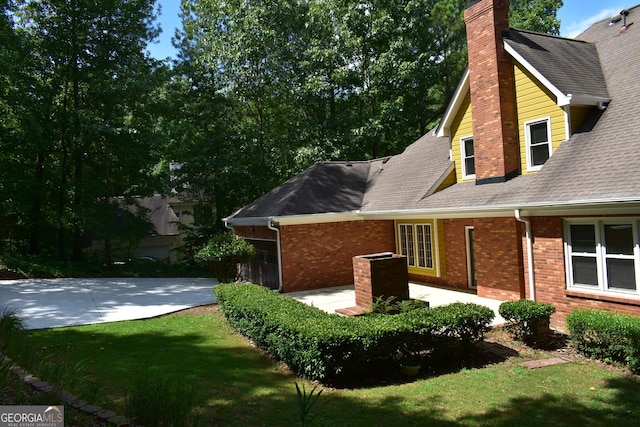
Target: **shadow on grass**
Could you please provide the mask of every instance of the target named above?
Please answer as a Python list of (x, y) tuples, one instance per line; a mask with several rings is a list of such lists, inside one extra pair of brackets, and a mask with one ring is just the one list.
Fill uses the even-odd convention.
[(360, 377), (345, 375), (337, 379), (333, 379), (326, 385), (340, 389), (359, 389), (410, 383), (420, 379), (426, 379), (470, 369), (479, 369), (504, 362), (520, 353), (515, 350), (497, 343), (478, 342), (480, 343), (457, 347), (446, 347), (437, 353), (428, 352), (417, 362), (422, 366), (416, 377), (403, 375), (400, 368), (400, 362), (388, 359), (372, 362), (368, 375)]
[[(152, 319), (141, 321), (25, 332), (24, 346), (20, 354), (12, 353), (14, 359), (29, 368), (24, 361), (30, 360), (35, 368), (41, 359), (49, 363), (84, 363), (87, 376), (100, 380), (106, 395), (103, 401), (95, 403), (120, 411), (125, 390), (142, 377), (141, 373), (171, 381), (193, 385), (196, 394), (194, 402), (203, 425), (247, 426), (258, 425), (272, 426), (295, 425), (295, 413), (287, 399), (295, 396), (294, 376), (279, 364), (275, 363), (235, 334), (219, 315), (202, 315)], [(610, 376), (599, 385), (602, 390), (588, 396), (551, 392), (533, 398), (504, 396), (495, 406), (485, 410), (459, 403), (454, 396), (483, 398), (481, 391), (468, 388), (463, 377), (443, 382), (436, 375), (478, 368), (500, 362), (501, 358), (490, 356), (481, 363), (469, 361), (437, 372), (425, 372), (426, 377), (416, 380), (397, 380), (387, 387), (378, 384), (362, 390), (326, 390), (316, 410), (317, 416), (311, 426), (399, 426), (424, 425), (450, 427), (462, 425), (479, 426), (594, 426), (640, 425), (640, 384), (636, 377)], [(487, 381), (500, 383), (498, 376), (502, 371), (497, 370), (487, 373)]]
[[(573, 396), (547, 393), (537, 398), (518, 397), (505, 399), (505, 404), (488, 411), (479, 411), (457, 415), (448, 412), (452, 402), (436, 392), (425, 397), (423, 406), (420, 410), (408, 412), (406, 399), (401, 396), (389, 396), (374, 402), (342, 396), (341, 398), (332, 397), (327, 409), (320, 416), (326, 426), (421, 426), (444, 427), (463, 426), (522, 427), (545, 427), (552, 426), (583, 427), (640, 426), (640, 384), (636, 378), (628, 377), (607, 381), (604, 387), (613, 392), (610, 398), (604, 399), (595, 398), (587, 403), (581, 402)], [(478, 395), (479, 401), (485, 396)], [(461, 394), (470, 390), (460, 390)]]

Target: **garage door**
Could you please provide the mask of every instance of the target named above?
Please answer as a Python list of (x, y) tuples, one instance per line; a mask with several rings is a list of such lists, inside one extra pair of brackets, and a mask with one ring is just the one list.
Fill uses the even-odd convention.
[(277, 247), (276, 241), (245, 239), (255, 247), (256, 253), (254, 259), (247, 264), (246, 275), (247, 280), (267, 287), (271, 289), (278, 289), (279, 285)]

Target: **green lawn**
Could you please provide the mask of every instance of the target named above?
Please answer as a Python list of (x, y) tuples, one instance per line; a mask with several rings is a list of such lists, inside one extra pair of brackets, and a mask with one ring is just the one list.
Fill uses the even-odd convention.
[[(143, 378), (161, 379), (167, 383), (193, 386), (195, 404), (203, 425), (246, 426), (272, 426), (291, 425), (296, 416), (289, 399), (296, 398), (295, 380), (310, 390), (314, 385), (299, 381), (284, 368), (259, 352), (231, 330), (219, 312), (204, 315), (168, 316), (147, 320), (24, 332), (21, 349), (13, 348), (9, 353), (17, 362), (34, 371), (53, 365), (70, 367), (77, 377), (100, 382), (102, 388), (96, 403), (123, 413), (124, 394)], [(594, 362), (564, 364), (530, 370), (509, 362), (478, 369), (470, 369), (434, 377), (354, 389), (324, 389), (314, 410), (318, 415), (312, 425), (325, 426), (553, 426), (640, 426), (640, 382), (636, 376), (628, 376), (615, 369), (607, 369)], [(73, 381), (73, 387), (83, 388), (80, 381)]]

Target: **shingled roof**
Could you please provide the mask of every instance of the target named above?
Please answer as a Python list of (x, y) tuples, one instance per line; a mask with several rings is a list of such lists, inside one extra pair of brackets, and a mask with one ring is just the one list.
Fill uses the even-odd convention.
[(512, 29), (504, 39), (504, 43), (512, 49), (511, 53), (516, 56), (523, 63), (531, 67), (549, 84), (566, 97), (583, 97), (608, 99), (609, 95), (600, 62), (596, 45), (582, 41), (552, 36), (544, 34)]
[(236, 218), (266, 218), (276, 216), (286, 216), (344, 212), (360, 209), (363, 197), (367, 187), (371, 162), (329, 162), (317, 163), (263, 196), (241, 209), (231, 217)]

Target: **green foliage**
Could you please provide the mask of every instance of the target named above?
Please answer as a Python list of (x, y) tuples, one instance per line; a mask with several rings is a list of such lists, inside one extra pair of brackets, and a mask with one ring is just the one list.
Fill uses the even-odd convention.
[(209, 270), (196, 265), (183, 263), (173, 264), (167, 264), (163, 262), (150, 262), (142, 260), (133, 259), (122, 264), (106, 265), (98, 260), (89, 257), (85, 260), (77, 262), (66, 260), (62, 260), (56, 257), (20, 255), (4, 255), (3, 259), (9, 269), (17, 271), (31, 278), (85, 277), (206, 277), (211, 275)]
[(24, 320), (19, 311), (16, 309), (8, 307), (3, 307), (0, 312), (0, 353), (4, 352), (12, 339), (17, 333), (25, 328)]
[(640, 317), (636, 316), (586, 309), (575, 309), (567, 316), (566, 323), (569, 330), (571, 340), (576, 349), (588, 356), (608, 362), (622, 362), (635, 372), (640, 372)]
[(237, 275), (237, 264), (249, 262), (255, 255), (255, 248), (244, 239), (228, 233), (220, 233), (212, 238), (204, 248), (197, 252), (194, 258), (196, 262), (206, 265), (220, 282), (225, 282), (234, 281)]
[(300, 387), (297, 381), (295, 382), (296, 392), (296, 400), (288, 398), (297, 416), (297, 421), (301, 427), (309, 426), (317, 416), (311, 412), (313, 408), (318, 402), (323, 389), (315, 385), (308, 393), (304, 384)]
[(560, 22), (557, 16), (557, 11), (563, 6), (563, 0), (511, 0), (509, 14), (510, 26), (514, 28), (533, 31), (555, 35), (559, 35), (560, 31)]
[(154, 378), (144, 372), (136, 378), (133, 385), (126, 395), (125, 402), (126, 409), (125, 416), (132, 421), (134, 425), (184, 427), (198, 425), (194, 404), (194, 390), (193, 385), (179, 382), (172, 383), (160, 378)]
[(392, 361), (401, 349), (406, 354), (417, 354), (425, 350), (433, 350), (436, 346), (443, 351), (462, 342), (473, 342), (480, 339), (493, 318), (493, 313), (490, 309), (472, 304), (456, 304), (435, 309), (421, 308), (390, 316), (367, 316), (348, 318), (331, 314), (260, 286), (251, 284), (223, 284), (214, 288), (217, 300), (231, 325), (262, 348), (266, 349), (300, 375), (308, 378), (328, 381), (361, 376), (381, 361)]
[(169, 78), (163, 71), (163, 65), (148, 57), (146, 45), (158, 35), (153, 0), (133, 2), (122, 0), (89, 3), (46, 0), (38, 1), (11, 2), (1, 17), (9, 16), (13, 31), (8, 57), (0, 58), (2, 64), (12, 64), (8, 83), (0, 76), (2, 91), (7, 87), (7, 103), (0, 106), (8, 126), (0, 125), (0, 158), (8, 167), (0, 170), (0, 196), (5, 202), (0, 218), (5, 225), (1, 233), (14, 249), (33, 254), (56, 252), (60, 257), (80, 258), (87, 238), (96, 235), (122, 234), (127, 232), (113, 212), (113, 200), (118, 197), (128, 204), (135, 198), (163, 191), (161, 184), (151, 172), (158, 159), (157, 147), (164, 135), (156, 132), (157, 88), (162, 79)]
[(537, 326), (542, 322), (549, 323), (550, 317), (556, 310), (554, 306), (550, 304), (537, 302), (531, 300), (523, 299), (516, 301), (511, 301), (503, 302), (499, 308), (499, 313), (508, 323), (507, 328), (513, 333), (516, 338), (521, 339), (537, 334)]

